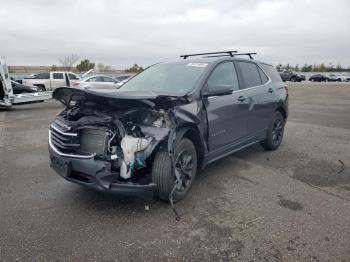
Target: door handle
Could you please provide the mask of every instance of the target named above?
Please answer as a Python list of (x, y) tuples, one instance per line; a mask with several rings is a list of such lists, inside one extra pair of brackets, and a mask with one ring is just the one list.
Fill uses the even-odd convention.
[(247, 98), (243, 96), (239, 96), (238, 99), (239, 102), (244, 102)]
[(271, 88), (269, 88), (268, 91), (269, 93), (273, 93), (275, 91)]

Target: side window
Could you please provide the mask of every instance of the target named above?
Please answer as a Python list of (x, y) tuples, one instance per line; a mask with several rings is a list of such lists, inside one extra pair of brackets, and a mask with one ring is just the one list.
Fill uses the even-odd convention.
[(258, 67), (258, 69), (262, 83), (263, 84), (267, 83), (269, 80), (265, 73), (262, 71), (260, 67)]
[(212, 91), (216, 91), (212, 89), (216, 87), (217, 86), (232, 86), (233, 91), (234, 90), (238, 90), (239, 89), (239, 85), (237, 76), (235, 68), (233, 62), (225, 62), (218, 65), (211, 74), (207, 82), (209, 90)]
[(89, 79), (85, 82), (101, 82), (100, 79), (100, 77), (93, 77)]
[(258, 69), (258, 67), (253, 63), (249, 62), (239, 61), (238, 63), (240, 67), (242, 74), (243, 79), (245, 83), (245, 88), (247, 88), (261, 85), (262, 84)]
[(53, 73), (53, 79), (64, 79), (63, 73)]
[(49, 73), (40, 73), (34, 76), (36, 77), (33, 78), (38, 79), (49, 79), (50, 77)]
[(72, 80), (78, 80), (77, 76), (71, 73), (68, 73), (69, 79)]
[(104, 83), (105, 82), (115, 82), (115, 80), (111, 78), (107, 77), (101, 77)]

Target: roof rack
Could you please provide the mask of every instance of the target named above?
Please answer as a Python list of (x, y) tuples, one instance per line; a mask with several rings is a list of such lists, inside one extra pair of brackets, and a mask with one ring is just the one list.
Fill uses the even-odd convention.
[(249, 52), (247, 53), (240, 53), (234, 54), (234, 56), (239, 55), (245, 55), (249, 56), (250, 59), (254, 59), (252, 55), (257, 55), (257, 53), (255, 52)]
[[(185, 59), (191, 56), (195, 56), (208, 55), (216, 55), (221, 54), (221, 56), (228, 56), (228, 55), (232, 57), (233, 57), (236, 52), (237, 54), (237, 51), (224, 51), (220, 52), (212, 52), (204, 53), (190, 54), (180, 55), (181, 58)], [(224, 54), (226, 55), (223, 55)]]
[[(245, 55), (249, 56), (250, 59), (255, 59), (251, 56), (253, 55), (257, 55), (257, 53), (235, 53), (231, 56), (233, 57), (239, 55)], [(226, 54), (222, 54), (220, 55), (214, 55), (204, 56), (204, 58), (220, 57), (229, 56)]]

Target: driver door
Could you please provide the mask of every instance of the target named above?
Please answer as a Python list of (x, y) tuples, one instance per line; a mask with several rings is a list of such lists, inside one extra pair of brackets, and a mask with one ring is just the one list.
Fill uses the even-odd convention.
[(214, 68), (207, 81), (206, 87), (210, 93), (215, 94), (215, 87), (231, 85), (232, 92), (220, 95), (210, 95), (203, 100), (207, 111), (209, 130), (208, 143), (209, 141), (209, 151), (213, 152), (227, 149), (228, 150), (241, 139), (246, 135), (247, 131), (246, 127), (248, 114), (249, 112), (248, 104), (241, 101), (241, 97), (239, 89), (239, 83), (235, 67), (233, 61), (227, 61), (221, 63)]

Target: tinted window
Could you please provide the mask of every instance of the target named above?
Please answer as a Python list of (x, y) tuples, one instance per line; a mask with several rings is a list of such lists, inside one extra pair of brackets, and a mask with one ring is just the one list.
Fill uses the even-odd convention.
[(269, 80), (265, 73), (261, 70), (262, 69), (258, 67), (258, 69), (262, 83), (263, 84), (267, 83)]
[(216, 87), (214, 86), (224, 86), (222, 85), (232, 86), (233, 90), (238, 90), (239, 86), (236, 71), (234, 66), (232, 62), (226, 62), (218, 65), (214, 70), (210, 76), (207, 82), (208, 84), (208, 88), (212, 91), (216, 91), (212, 89)]
[(76, 80), (79, 78), (77, 76), (71, 73), (68, 74), (70, 80)]
[(36, 75), (33, 77), (36, 79), (49, 79), (50, 77), (49, 73), (40, 73)]
[(269, 76), (272, 80), (277, 81), (282, 81), (280, 76), (277, 71), (273, 66), (266, 64), (262, 63), (260, 64), (264, 70)]
[(64, 79), (63, 73), (53, 73), (53, 79)]
[(257, 66), (253, 63), (240, 61), (238, 63), (240, 67), (242, 74), (243, 79), (245, 83), (245, 88), (247, 88), (261, 85), (261, 80)]

